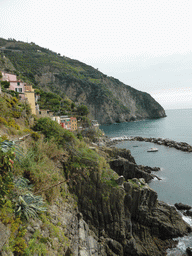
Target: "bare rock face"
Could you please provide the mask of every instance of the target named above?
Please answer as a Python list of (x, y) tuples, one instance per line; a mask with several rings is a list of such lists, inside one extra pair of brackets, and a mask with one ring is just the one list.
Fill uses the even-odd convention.
[(175, 203), (175, 207), (179, 210), (190, 210), (192, 207), (188, 205), (181, 203)]
[(158, 118), (166, 116), (165, 112), (161, 105), (154, 100), (150, 95), (144, 92), (139, 91), (129, 86), (124, 84), (118, 80), (114, 78), (105, 76), (100, 71), (97, 75), (100, 79), (101, 83), (96, 85), (87, 81), (79, 81), (78, 79), (72, 78), (67, 80), (64, 76), (60, 75), (56, 75), (55, 81), (65, 92), (67, 96), (75, 102), (82, 103), (88, 106), (90, 113), (91, 117), (98, 120), (100, 124), (109, 123), (132, 121), (138, 120), (146, 118)]
[(171, 238), (182, 236), (191, 231), (190, 226), (184, 222), (182, 218), (173, 206), (170, 206), (163, 202), (157, 200), (157, 193), (148, 186), (143, 178), (138, 179), (134, 178), (124, 182), (123, 185), (118, 185), (116, 186), (103, 183), (97, 173), (93, 171), (88, 178), (78, 181), (74, 191), (79, 199), (79, 208), (90, 228), (96, 235), (114, 254), (110, 255), (129, 255), (133, 256), (140, 255), (145, 256), (164, 255), (165, 251), (165, 248), (171, 246), (172, 242)]
[(118, 157), (120, 158), (113, 160), (112, 160), (108, 163), (110, 163), (111, 170), (112, 169), (120, 175), (123, 175), (126, 180), (128, 179), (137, 178), (144, 178), (146, 182), (149, 182), (152, 178), (153, 180), (153, 175), (139, 168), (138, 167), (137, 165), (123, 158)]

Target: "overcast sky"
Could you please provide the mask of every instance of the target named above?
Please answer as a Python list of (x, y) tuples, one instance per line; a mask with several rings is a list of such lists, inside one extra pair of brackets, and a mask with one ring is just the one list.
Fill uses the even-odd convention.
[(0, 0), (0, 36), (6, 39), (11, 38), (27, 42), (33, 42), (39, 45), (71, 58), (76, 59), (99, 69), (103, 73), (114, 77), (127, 84), (139, 90), (149, 92), (165, 109), (176, 108), (192, 108), (192, 0), (60, 0), (54, 1), (46, 0)]

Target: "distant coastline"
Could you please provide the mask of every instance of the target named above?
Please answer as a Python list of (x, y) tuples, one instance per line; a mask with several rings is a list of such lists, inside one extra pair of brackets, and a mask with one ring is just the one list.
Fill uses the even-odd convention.
[(118, 137), (110, 138), (109, 143), (108, 141), (108, 146), (111, 146), (119, 142), (124, 141), (142, 141), (154, 143), (159, 145), (163, 145), (168, 147), (172, 147), (178, 150), (184, 151), (187, 152), (192, 152), (192, 146), (185, 142), (177, 142), (173, 140), (161, 138), (149, 138), (138, 136), (121, 136), (123, 137)]

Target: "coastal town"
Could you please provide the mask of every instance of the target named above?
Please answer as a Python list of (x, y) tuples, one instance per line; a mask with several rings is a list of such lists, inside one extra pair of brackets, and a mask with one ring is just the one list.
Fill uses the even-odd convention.
[[(34, 43), (24, 43), (19, 41), (0, 39), (0, 255), (21, 255), (110, 256), (155, 256), (168, 255), (169, 250), (178, 250), (177, 241), (184, 238), (192, 241), (191, 237), (192, 229), (191, 224), (192, 209), (190, 175), (192, 146), (187, 137), (173, 137), (171, 133), (178, 127), (181, 135), (182, 128), (180, 124), (186, 111), (178, 111), (165, 113), (164, 108), (148, 94), (137, 90), (113, 78), (86, 64), (38, 46)], [(192, 247), (182, 249), (183, 255), (192, 253)], [(191, 135), (191, 130), (185, 134)], [(100, 131), (99, 124), (103, 125)], [(182, 119), (178, 118), (182, 113)]]
[[(51, 120), (55, 121), (63, 127), (64, 129), (72, 131), (76, 131), (78, 129), (80, 130), (84, 128), (81, 125), (81, 123), (78, 127), (78, 121), (76, 117), (74, 116), (63, 115), (59, 116), (55, 116), (53, 112), (47, 109), (40, 109), (39, 107), (38, 100), (40, 99), (40, 95), (35, 93), (35, 91), (32, 85), (26, 83), (16, 78), (18, 77), (14, 74), (7, 73), (3, 71), (1, 72), (2, 76), (0, 80), (5, 83), (6, 87), (7, 90), (12, 91), (16, 93), (18, 93), (19, 99), (22, 101), (27, 101), (31, 107), (31, 111), (32, 115), (35, 115), (40, 118), (41, 117), (47, 117), (51, 118)], [(95, 128), (95, 129), (99, 128), (99, 125), (96, 119), (91, 121), (91, 126)], [(2, 92), (1, 83), (0, 85), (0, 93)]]

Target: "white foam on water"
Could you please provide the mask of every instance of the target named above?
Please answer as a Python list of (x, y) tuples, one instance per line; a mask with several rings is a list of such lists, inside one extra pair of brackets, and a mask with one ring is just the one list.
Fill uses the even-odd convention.
[(189, 224), (191, 227), (192, 225), (192, 218), (187, 216), (182, 215), (183, 220)]
[(167, 182), (168, 178), (167, 180), (167, 177), (157, 176), (162, 179), (159, 181), (163, 182)]
[(122, 136), (120, 137), (113, 137), (109, 139), (112, 141), (123, 141), (129, 139), (131, 139), (130, 135), (129, 137), (127, 136)]
[(165, 177), (158, 175), (158, 172), (154, 172), (152, 173), (156, 175), (162, 180), (160, 180), (155, 177), (154, 177), (152, 181), (156, 181), (155, 182), (157, 181), (162, 182), (167, 182), (168, 178), (167, 180), (167, 177)]
[(177, 256), (187, 255), (183, 253), (187, 252), (186, 251), (186, 248), (192, 246), (192, 237), (190, 236), (184, 236), (184, 237), (173, 239), (176, 241), (178, 241), (178, 243), (176, 247), (177, 248), (169, 249), (167, 251), (167, 255), (170, 256), (174, 256), (179, 255)]
[[(172, 249), (168, 249), (167, 252), (167, 256), (175, 256), (179, 255), (177, 256), (187, 255), (183, 253), (187, 252), (186, 251), (187, 247), (192, 247), (192, 235), (188, 234), (190, 235), (174, 239), (176, 241), (178, 241), (178, 243), (176, 247), (177, 248)], [(182, 217), (185, 222), (187, 222), (191, 227), (192, 225), (192, 219), (190, 217), (186, 216), (185, 217), (182, 213)]]

